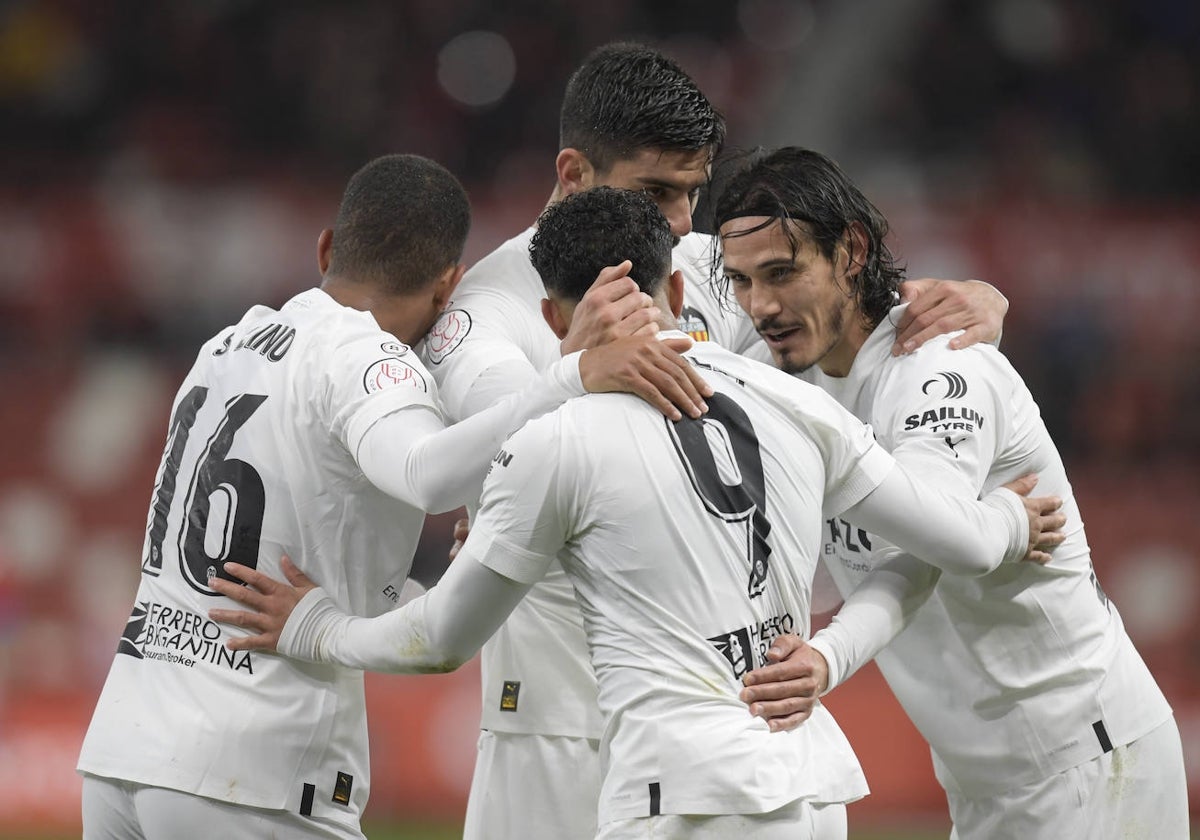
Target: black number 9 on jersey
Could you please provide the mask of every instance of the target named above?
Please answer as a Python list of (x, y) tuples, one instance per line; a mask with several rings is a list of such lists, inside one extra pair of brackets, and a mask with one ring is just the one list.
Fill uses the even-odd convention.
[[(765, 515), (765, 484), (759, 441), (751, 420), (742, 407), (726, 395), (718, 392), (706, 399), (709, 412), (701, 419), (684, 418), (667, 424), (677, 452), (696, 492), (709, 513), (729, 523), (746, 523), (750, 573), (747, 589), (749, 598), (759, 597), (765, 589), (771, 549), (767, 541), (772, 526)], [(727, 483), (717, 462), (719, 454), (727, 476), (735, 479), (737, 483)], [(714, 451), (714, 443), (722, 443), (719, 452)]]
[[(164, 541), (171, 537), (178, 547), (181, 574), (191, 587), (204, 594), (215, 595), (207, 583), (214, 576), (232, 579), (224, 571), (222, 563), (232, 561), (256, 568), (265, 506), (265, 490), (260, 475), (248, 462), (227, 457), (236, 434), (266, 399), (266, 395), (242, 394), (228, 400), (224, 412), (201, 450), (186, 464), (183, 459), (199, 412), (208, 397), (208, 388), (196, 386), (181, 400), (171, 420), (159, 481), (155, 488), (142, 567), (145, 574), (161, 575)], [(186, 476), (185, 513), (175, 534), (168, 534), (169, 515), (180, 475)]]

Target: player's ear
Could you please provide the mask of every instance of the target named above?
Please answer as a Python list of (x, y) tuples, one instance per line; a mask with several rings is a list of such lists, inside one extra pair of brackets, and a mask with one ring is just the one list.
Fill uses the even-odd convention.
[(684, 298), (684, 279), (681, 270), (676, 270), (671, 273), (667, 280), (667, 297), (670, 310), (672, 315), (677, 319), (680, 315), (682, 310)]
[(465, 264), (455, 264), (450, 267), (435, 281), (434, 294), (434, 301), (440, 311), (448, 304), (466, 269)]
[(556, 169), (559, 191), (565, 196), (584, 190), (594, 185), (595, 179), (595, 169), (584, 153), (576, 149), (568, 147), (560, 150), (556, 159)]
[(321, 231), (318, 240), (317, 256), (319, 271), (322, 276), (327, 272), (330, 263), (333, 238), (333, 233), (332, 229), (326, 228)]
[(568, 334), (571, 321), (570, 314), (564, 314), (558, 302), (548, 298), (543, 298), (541, 302), (542, 315), (544, 319), (557, 338), (561, 340)]

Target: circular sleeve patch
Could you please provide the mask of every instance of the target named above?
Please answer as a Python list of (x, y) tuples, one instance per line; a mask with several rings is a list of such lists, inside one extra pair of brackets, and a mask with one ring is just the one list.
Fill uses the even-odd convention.
[(469, 313), (461, 309), (453, 309), (443, 312), (425, 339), (426, 360), (433, 365), (441, 362), (460, 345), (470, 331), (472, 323)]
[(363, 376), (363, 384), (367, 393), (373, 393), (395, 387), (406, 386), (424, 392), (428, 392), (428, 386), (422, 373), (410, 365), (396, 358), (385, 358), (372, 363), (366, 370)]

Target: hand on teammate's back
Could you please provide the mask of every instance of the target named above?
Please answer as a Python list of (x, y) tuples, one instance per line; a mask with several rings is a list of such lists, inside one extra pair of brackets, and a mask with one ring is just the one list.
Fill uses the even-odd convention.
[(1065, 540), (1065, 535), (1062, 530), (1066, 523), (1066, 516), (1061, 512), (1062, 500), (1054, 496), (1031, 497), (1027, 495), (1037, 486), (1037, 475), (1031, 473), (1002, 485), (1022, 497), (1029, 520), (1029, 550), (1022, 562), (1033, 562), (1043, 566), (1052, 560), (1050, 551)]
[(977, 280), (957, 281), (926, 278), (906, 281), (900, 284), (901, 300), (910, 303), (896, 326), (896, 338), (892, 353), (896, 355), (912, 352), (929, 340), (943, 334), (962, 329), (964, 333), (948, 342), (951, 349), (962, 349), (980, 342), (995, 342), (1000, 336), (1004, 318), (1009, 306), (1007, 299), (992, 285)]
[(660, 312), (650, 296), (639, 290), (636, 282), (628, 276), (633, 264), (628, 259), (621, 264), (603, 269), (591, 287), (575, 307), (569, 332), (560, 344), (562, 355), (582, 349), (597, 347), (623, 337), (638, 334), (655, 335), (660, 328), (658, 322)]
[(688, 350), (692, 342), (685, 338), (659, 340), (654, 333), (629, 336), (586, 351), (581, 355), (579, 367), (584, 387), (590, 392), (628, 392), (641, 397), (671, 420), (681, 419), (681, 410), (695, 419), (708, 410), (703, 398), (712, 395), (712, 389), (696, 370), (678, 351)]
[(745, 674), (742, 679), (744, 687), (738, 697), (748, 705), (751, 714), (766, 720), (772, 733), (795, 729), (810, 717), (820, 694), (828, 686), (828, 667), (823, 655), (798, 636), (787, 634), (776, 637), (766, 655), (770, 663)]
[(316, 584), (295, 566), (286, 555), (281, 558), (281, 568), (288, 581), (283, 582), (241, 564), (229, 562), (224, 564), (225, 570), (247, 585), (215, 577), (208, 582), (214, 590), (249, 608), (255, 612), (216, 608), (209, 610), (209, 617), (214, 621), (250, 629), (258, 635), (230, 638), (225, 645), (232, 650), (276, 650), (285, 625), (296, 605)]

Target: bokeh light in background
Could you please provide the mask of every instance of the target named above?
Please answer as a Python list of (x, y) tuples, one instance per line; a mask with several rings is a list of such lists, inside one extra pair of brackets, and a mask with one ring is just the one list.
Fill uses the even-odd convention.
[[(1100, 576), (1177, 710), (1187, 746), (1194, 793), (1200, 786), (1200, 337), (1200, 6), (1190, 0), (692, 0), (621, 0), (603, 3), (422, 0), (332, 3), (241, 0), (170, 3), (14, 0), (0, 8), (0, 544), (0, 782), (23, 795), (0, 798), (0, 834), (75, 824), (79, 784), (72, 770), (82, 732), (131, 604), (149, 497), (171, 398), (199, 343), (255, 302), (277, 304), (316, 281), (315, 236), (329, 223), (347, 176), (373, 155), (402, 150), (433, 156), (463, 178), (476, 210), (467, 258), (472, 261), (531, 222), (552, 188), (559, 100), (569, 72), (593, 46), (621, 37), (650, 41), (679, 60), (730, 120), (730, 146), (809, 144), (834, 156), (887, 213), (911, 275), (988, 278), (1011, 297), (1003, 347), (1029, 383), (1064, 454), (1087, 522)], [(459, 815), (470, 774), (478, 699), (470, 670), (447, 678), (371, 678), (375, 773), (370, 814)], [(924, 750), (874, 674), (867, 672), (830, 700), (866, 763), (874, 794), (851, 815), (860, 821), (945, 820)], [(452, 517), (436, 517), (421, 542), (426, 554), (445, 551)]]

